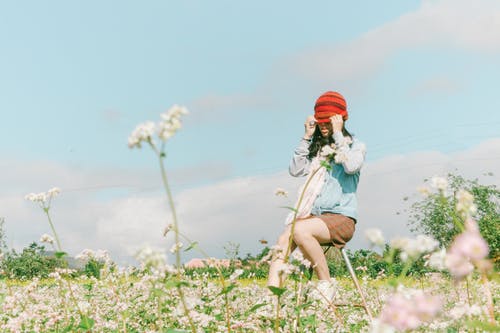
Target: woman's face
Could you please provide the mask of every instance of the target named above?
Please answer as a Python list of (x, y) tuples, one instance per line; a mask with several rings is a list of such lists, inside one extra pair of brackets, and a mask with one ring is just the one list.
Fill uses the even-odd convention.
[(317, 123), (317, 125), (323, 137), (327, 137), (332, 135), (333, 134), (333, 130), (332, 125), (330, 122), (325, 122), (327, 123)]

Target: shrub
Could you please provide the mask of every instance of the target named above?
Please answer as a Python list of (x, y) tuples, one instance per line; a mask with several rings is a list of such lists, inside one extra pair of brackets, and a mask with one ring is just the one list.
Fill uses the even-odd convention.
[(448, 184), (448, 190), (444, 192), (444, 196), (439, 193), (430, 194), (411, 206), (409, 224), (413, 231), (419, 232), (431, 236), (440, 242), (441, 246), (448, 247), (453, 239), (460, 232), (453, 220), (458, 218), (455, 207), (457, 203), (456, 194), (461, 189), (468, 190), (474, 197), (474, 203), (477, 207), (477, 212), (474, 217), (478, 223), (481, 234), (488, 243), (490, 248), (489, 254), (490, 258), (498, 258), (500, 254), (500, 192), (495, 185), (491, 185), (487, 186), (479, 184), (477, 180), (467, 180), (460, 176), (448, 174), (447, 178)]
[(66, 267), (67, 263), (64, 259), (46, 255), (45, 247), (34, 242), (19, 253), (14, 250), (5, 253), (3, 259), (0, 264), (0, 267), (3, 272), (8, 278), (21, 279), (31, 279), (35, 277), (45, 278), (58, 267)]

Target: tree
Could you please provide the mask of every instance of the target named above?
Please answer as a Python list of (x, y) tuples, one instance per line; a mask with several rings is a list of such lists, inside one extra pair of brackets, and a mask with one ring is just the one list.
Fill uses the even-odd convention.
[(7, 251), (6, 238), (5, 232), (4, 229), (5, 219), (4, 217), (0, 217), (0, 253), (4, 253)]
[(500, 192), (495, 185), (483, 185), (479, 184), (477, 179), (473, 180), (468, 180), (459, 175), (447, 174), (448, 189), (442, 192), (429, 194), (420, 201), (413, 203), (410, 209), (410, 215), (408, 224), (413, 232), (419, 232), (433, 237), (440, 242), (441, 245), (447, 247), (460, 231), (454, 220), (464, 220), (456, 210), (457, 200), (456, 195), (461, 189), (470, 192), (474, 197), (474, 203), (477, 207), (477, 212), (472, 216), (478, 223), (481, 235), (488, 242), (490, 250), (489, 256), (496, 261), (500, 253)]

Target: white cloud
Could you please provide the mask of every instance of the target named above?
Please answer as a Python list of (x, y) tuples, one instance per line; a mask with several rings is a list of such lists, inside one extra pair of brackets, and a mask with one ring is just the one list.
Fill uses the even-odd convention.
[[(200, 242), (200, 247), (213, 256), (224, 256), (224, 246), (228, 241), (240, 243), (242, 256), (248, 252), (257, 253), (262, 247), (258, 240), (263, 238), (273, 243), (282, 230), (287, 210), (279, 207), (293, 204), (295, 191), (303, 180), (290, 177), (285, 171), (277, 174), (225, 180), (212, 185), (185, 190), (177, 194), (175, 198), (181, 231), (194, 240)], [(481, 183), (500, 185), (500, 175), (482, 176), (487, 172), (500, 170), (500, 139), (491, 139), (469, 150), (447, 155), (433, 151), (421, 152), (389, 157), (367, 163), (363, 169), (358, 191), (360, 206), (357, 230), (349, 248), (368, 247), (363, 235), (364, 229), (376, 227), (382, 229), (387, 239), (399, 235), (408, 235), (407, 216), (404, 211), (410, 204), (402, 199), (408, 195), (410, 202), (419, 198), (416, 188), (427, 178), (452, 172), (460, 174), (470, 179), (479, 178)], [(146, 243), (168, 249), (173, 239), (171, 234), (166, 239), (162, 237), (163, 228), (172, 221), (164, 194), (139, 194), (104, 199), (82, 193), (67, 193), (63, 191), (54, 201), (52, 213), (63, 244), (72, 253), (79, 253), (83, 248), (108, 249), (114, 258), (121, 262), (125, 260), (132, 262), (131, 255), (137, 248)], [(33, 240), (37, 240), (42, 233), (48, 232), (49, 228), (42, 211), (15, 193), (1, 195), (2, 209), (0, 216), (5, 216), (9, 245), (24, 246)], [(276, 197), (273, 192), (279, 186), (289, 192), (289, 198)], [(189, 252), (184, 257), (202, 256), (198, 253)], [(69, 175), (75, 170), (65, 170)], [(21, 183), (25, 188), (30, 184)]]
[(210, 94), (202, 96), (188, 103), (189, 109), (193, 111), (197, 116), (187, 120), (187, 122), (198, 122), (210, 120), (215, 121), (224, 121), (232, 118), (234, 110), (255, 109), (259, 109), (271, 105), (271, 98), (262, 91), (261, 93), (254, 92), (246, 93), (240, 93), (232, 95), (216, 94)]
[[(369, 80), (379, 73), (391, 58), (401, 51), (420, 49), (462, 50), (478, 54), (498, 54), (500, 50), (500, 2), (495, 0), (423, 0), (419, 8), (371, 30), (352, 40), (336, 44), (320, 45), (280, 59), (274, 65), (273, 69), (252, 92), (232, 94), (218, 94), (203, 96), (189, 104), (191, 110), (200, 110), (199, 116), (208, 117), (231, 115), (231, 111), (249, 107), (257, 110), (265, 108), (273, 110), (281, 103), (274, 95), (293, 94), (300, 91), (301, 96), (315, 96), (320, 91), (334, 87), (349, 96), (363, 94)], [(415, 88), (422, 91), (431, 92), (444, 89), (448, 93), (456, 91), (459, 87), (445, 78), (432, 78)]]
[(463, 89), (463, 85), (455, 80), (449, 78), (444, 76), (435, 76), (419, 83), (410, 91), (409, 95), (412, 97), (418, 97), (424, 94), (428, 95), (430, 94), (443, 96), (446, 95), (450, 95), (458, 92)]
[(315, 82), (349, 82), (366, 79), (382, 68), (385, 62), (399, 51), (426, 47), (443, 48), (456, 48), (473, 52), (488, 53), (500, 53), (500, 5), (499, 1), (485, 0), (476, 1), (460, 0), (422, 1), (421, 5), (416, 11), (402, 15), (396, 19), (366, 33), (358, 38), (351, 41), (333, 46), (327, 46), (305, 52), (290, 59), (289, 70), (295, 70), (299, 76)]

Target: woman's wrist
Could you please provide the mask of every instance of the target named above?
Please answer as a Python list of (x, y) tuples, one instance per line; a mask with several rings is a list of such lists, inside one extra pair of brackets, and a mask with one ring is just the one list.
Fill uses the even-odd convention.
[(305, 136), (302, 137), (303, 140), (308, 141), (310, 142), (312, 139), (312, 137), (309, 137), (305, 135)]

